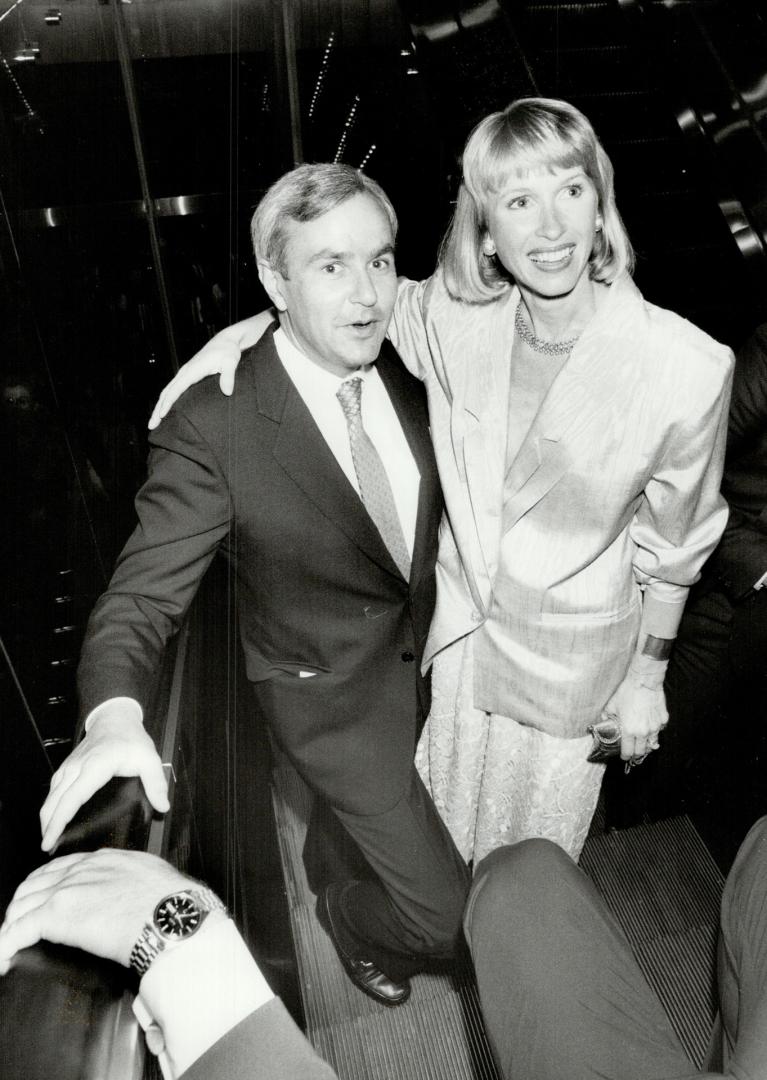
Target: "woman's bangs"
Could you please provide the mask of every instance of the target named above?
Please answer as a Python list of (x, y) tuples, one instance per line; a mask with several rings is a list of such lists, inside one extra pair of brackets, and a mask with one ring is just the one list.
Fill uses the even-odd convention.
[(535, 144), (522, 147), (516, 156), (513, 170), (508, 171), (521, 176), (534, 172), (553, 171), (557, 169), (566, 169), (577, 167), (586, 168), (586, 157), (581, 148), (565, 139), (550, 137), (538, 140)]
[(494, 147), (485, 163), (480, 189), (485, 196), (497, 196), (514, 179), (523, 179), (531, 173), (578, 167), (590, 174), (588, 155), (583, 153), (582, 149), (564, 140), (549, 138), (531, 146), (527, 140), (516, 139), (502, 147)]

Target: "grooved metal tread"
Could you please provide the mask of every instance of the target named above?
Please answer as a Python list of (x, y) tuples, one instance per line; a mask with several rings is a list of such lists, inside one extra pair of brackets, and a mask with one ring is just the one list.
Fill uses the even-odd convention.
[[(483, 1030), (475, 985), (470, 970), (459, 965), (453, 974), (423, 974), (413, 978), (411, 1000), (396, 1009), (386, 1009), (365, 996), (351, 984), (315, 914), (315, 898), (308, 887), (301, 857), (312, 797), (291, 767), (282, 765), (275, 771), (273, 797), (308, 1038), (343, 1080), (499, 1080)], [(590, 837), (581, 860), (582, 868), (592, 877), (627, 934), (643, 972), (660, 997), (691, 1060), (700, 1066), (705, 1052), (712, 1017), (714, 949), (722, 877), (688, 819), (676, 818), (666, 822)]]

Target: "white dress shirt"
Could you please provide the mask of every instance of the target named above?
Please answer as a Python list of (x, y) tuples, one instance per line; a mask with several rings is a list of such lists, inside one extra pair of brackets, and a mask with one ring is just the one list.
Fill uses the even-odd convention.
[(232, 921), (215, 913), (208, 917), (201, 931), (193, 937), (160, 954), (152, 963), (140, 983), (139, 995), (133, 1006), (134, 1013), (147, 1038), (147, 1048), (158, 1057), (165, 1080), (175, 1080), (199, 1057), (242, 1020), (275, 997)]

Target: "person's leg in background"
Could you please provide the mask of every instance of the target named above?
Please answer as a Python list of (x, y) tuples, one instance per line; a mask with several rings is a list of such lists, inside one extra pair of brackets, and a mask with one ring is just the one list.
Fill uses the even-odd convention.
[(722, 1054), (726, 1074), (745, 1080), (760, 1080), (767, 1076), (767, 817), (763, 817), (752, 827), (741, 847), (726, 883), (722, 903), (722, 916), (719, 949), (719, 988), (721, 1020), (724, 1031)]
[[(713, 816), (715, 825), (719, 810), (711, 807), (712, 794), (718, 789), (729, 764), (723, 730), (726, 725), (725, 710), (732, 684), (730, 652), (732, 609), (726, 597), (705, 581), (692, 589), (672, 652), (664, 687), (670, 722), (660, 735), (660, 750), (649, 755), (643, 764), (626, 775), (623, 761), (610, 762), (604, 784), (607, 825), (620, 828), (687, 812), (696, 820)], [(722, 751), (713, 756), (708, 750), (715, 743)]]
[(625, 936), (588, 878), (558, 846), (547, 840), (530, 840), (494, 851), (479, 865), (465, 914), (464, 927), (474, 963), (485, 1024), (498, 1065), (505, 1080), (679, 1080), (699, 1075), (684, 1051), (661, 1004), (641, 973)]

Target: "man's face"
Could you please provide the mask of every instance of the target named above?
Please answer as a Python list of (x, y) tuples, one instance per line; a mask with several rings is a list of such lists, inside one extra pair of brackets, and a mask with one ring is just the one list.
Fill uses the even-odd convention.
[(280, 313), (281, 326), (297, 347), (322, 368), (341, 377), (376, 360), (389, 323), (397, 291), (392, 232), (387, 216), (372, 196), (360, 192), (312, 222), (289, 222), (285, 275), (262, 263), (259, 268), (260, 278)]

